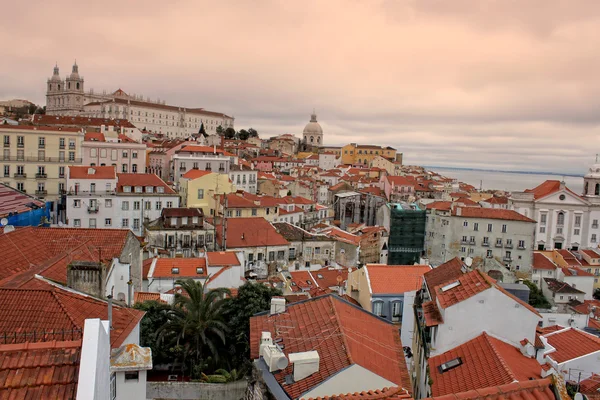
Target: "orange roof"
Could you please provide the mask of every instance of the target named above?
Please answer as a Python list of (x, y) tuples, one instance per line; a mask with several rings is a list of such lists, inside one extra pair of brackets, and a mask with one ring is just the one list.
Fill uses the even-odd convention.
[(537, 222), (513, 210), (499, 209), (476, 207), (458, 207), (453, 210), (452, 215), (467, 218), (482, 218), (489, 219), (508, 220), (534, 223)]
[[(511, 383), (515, 381), (524, 381), (541, 378), (541, 366), (535, 358), (529, 358), (523, 355), (517, 347), (490, 336), (484, 332), (481, 335), (440, 355), (432, 357), (428, 360), (430, 375), (433, 382), (432, 387), (432, 396), (440, 396)], [(439, 368), (442, 364), (459, 357), (463, 364), (444, 372), (440, 372)]]
[(185, 152), (193, 152), (206, 153), (210, 153), (212, 154), (216, 152), (216, 154), (222, 154), (223, 150), (217, 147), (216, 148), (208, 146), (190, 145), (185, 145), (185, 146), (181, 148), (178, 152), (178, 153)]
[[(151, 268), (153, 278), (202, 278), (207, 277), (206, 262), (205, 258), (158, 258), (157, 257), (153, 272)], [(201, 272), (198, 272), (197, 268), (201, 268)]]
[(600, 253), (593, 249), (588, 249), (584, 250), (580, 250), (580, 252), (582, 252), (589, 256), (589, 257), (594, 258), (600, 258)]
[(364, 391), (357, 393), (336, 394), (329, 396), (324, 396), (316, 398), (310, 398), (307, 400), (372, 400), (413, 399), (409, 392), (405, 389), (396, 386), (394, 387), (386, 388), (374, 390)]
[[(292, 372), (293, 364), (289, 365), (286, 369), (273, 373), (274, 377), (289, 397), (295, 399), (349, 366), (356, 364), (401, 387), (411, 391), (411, 387), (398, 327), (371, 314), (333, 295), (327, 295), (287, 305), (285, 315), (273, 317), (268, 312), (257, 315), (250, 319), (250, 346), (252, 359), (258, 359), (261, 332), (270, 331), (274, 340), (283, 345), (286, 354), (318, 349), (320, 360), (318, 372), (291, 384), (285, 384), (285, 377)], [(287, 328), (279, 329), (284, 320)]]
[(105, 137), (103, 133), (97, 132), (86, 132), (85, 134), (84, 141), (88, 141), (105, 142)]
[(421, 289), (423, 280), (423, 275), (432, 269), (426, 265), (393, 265), (367, 264), (365, 267), (368, 277), (372, 294), (388, 294), (403, 293)]
[(427, 204), (426, 207), (428, 209), (434, 209), (442, 211), (450, 211), (452, 203), (453, 202), (447, 201), (434, 201), (434, 202)]
[[(551, 194), (559, 191), (560, 189), (561, 182), (557, 180), (546, 180), (546, 181), (534, 188), (525, 190), (526, 193), (534, 193), (534, 199), (540, 199), (547, 196)], [(571, 194), (579, 198), (581, 197), (569, 189), (565, 187), (566, 190)]]
[[(123, 193), (123, 186), (132, 186), (130, 187), (143, 186), (141, 187), (151, 186), (155, 188), (153, 193), (156, 193), (156, 188), (161, 186), (164, 190), (164, 194), (176, 194), (176, 192), (171, 188), (159, 177), (155, 174), (145, 173), (117, 173), (118, 180), (117, 187), (117, 191)], [(134, 189), (131, 193), (135, 194)]]
[(533, 399), (540, 400), (558, 400), (554, 394), (551, 379), (538, 379), (528, 381), (516, 382), (492, 387), (482, 388), (460, 393), (454, 393), (443, 396), (432, 397), (425, 400), (477, 400), (481, 399), (492, 400), (503, 400), (507, 399), (516, 400), (529, 400)]
[(566, 328), (566, 329), (542, 335), (548, 340), (548, 344), (557, 350), (547, 354), (547, 356), (560, 363), (598, 351), (600, 351), (600, 339), (596, 336), (574, 328)]
[(192, 169), (188, 171), (183, 175), (182, 174), (182, 178), (191, 179), (195, 179), (208, 175), (212, 173), (211, 171), (208, 171), (196, 169)]
[(207, 252), (208, 264), (210, 266), (237, 266), (241, 265), (239, 260), (235, 252), (222, 251), (216, 252)]
[(546, 270), (556, 270), (558, 267), (546, 256), (542, 253), (536, 252), (534, 252), (533, 263), (533, 269)]
[(141, 303), (147, 301), (154, 301), (161, 302), (160, 295), (160, 293), (152, 292), (135, 292), (134, 295), (134, 303)]
[(361, 238), (357, 235), (354, 235), (336, 227), (331, 227), (321, 232), (330, 237), (340, 241), (358, 246), (360, 245)]
[[(290, 244), (276, 230), (268, 221), (261, 217), (252, 217), (250, 218), (230, 218), (226, 220), (226, 229), (227, 233), (226, 240), (226, 248), (260, 247), (265, 246), (282, 246)], [(222, 224), (218, 224), (217, 233), (217, 241), (222, 246), (222, 237), (223, 229), (221, 229)]]
[(116, 179), (116, 168), (113, 166), (69, 166), (69, 179)]
[(428, 327), (432, 326), (436, 326), (444, 322), (439, 309), (433, 300), (428, 302), (422, 304), (423, 309), (423, 313), (425, 320), (426, 326)]
[(454, 258), (434, 268), (424, 274), (424, 279), (426, 283), (432, 299), (435, 303), (436, 295), (435, 287), (450, 281), (456, 280), (462, 276), (463, 272), (463, 262), (457, 257)]
[(291, 290), (294, 292), (311, 289), (320, 285), (315, 281), (314, 277), (310, 271), (291, 271), (290, 274), (291, 278), (290, 280), (291, 286)]
[(385, 178), (394, 186), (412, 186), (416, 185), (414, 181), (410, 180), (403, 176), (391, 176), (389, 175)]

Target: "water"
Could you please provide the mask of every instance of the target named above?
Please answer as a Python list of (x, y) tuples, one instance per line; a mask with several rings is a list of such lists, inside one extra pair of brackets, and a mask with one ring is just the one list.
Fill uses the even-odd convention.
[(470, 184), (479, 189), (481, 180), (483, 190), (490, 189), (512, 191), (522, 191), (526, 189), (531, 189), (547, 180), (564, 180), (567, 187), (576, 193), (581, 194), (583, 190), (583, 177), (578, 177), (536, 173), (522, 173), (500, 172), (473, 170), (467, 170), (432, 167), (428, 169), (450, 178), (455, 178), (462, 182)]

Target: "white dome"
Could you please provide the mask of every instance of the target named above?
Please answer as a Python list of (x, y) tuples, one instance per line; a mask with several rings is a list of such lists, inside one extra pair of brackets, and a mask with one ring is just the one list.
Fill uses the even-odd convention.
[(600, 164), (595, 164), (590, 167), (588, 172), (585, 176), (585, 178), (595, 178), (600, 179)]
[(314, 112), (311, 116), (311, 120), (310, 121), (305, 127), (303, 131), (304, 136), (305, 135), (309, 135), (311, 134), (316, 135), (322, 135), (323, 133), (322, 127), (320, 125), (317, 121), (316, 113), (315, 115)]

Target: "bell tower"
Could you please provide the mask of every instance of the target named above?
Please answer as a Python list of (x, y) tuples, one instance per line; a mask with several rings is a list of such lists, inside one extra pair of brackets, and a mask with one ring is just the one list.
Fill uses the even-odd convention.
[(54, 68), (53, 75), (50, 79), (47, 80), (46, 108), (46, 112), (51, 115), (59, 115), (62, 106), (62, 102), (64, 91), (64, 81), (60, 78), (59, 69), (57, 63)]
[(600, 165), (599, 156), (597, 153), (595, 163), (589, 169), (588, 173), (584, 177), (584, 185), (583, 196), (588, 197), (600, 197)]
[(67, 78), (65, 82), (66, 106), (65, 115), (77, 115), (83, 112), (84, 96), (84, 79), (79, 75), (77, 62), (76, 64), (76, 60), (72, 68), (72, 73)]

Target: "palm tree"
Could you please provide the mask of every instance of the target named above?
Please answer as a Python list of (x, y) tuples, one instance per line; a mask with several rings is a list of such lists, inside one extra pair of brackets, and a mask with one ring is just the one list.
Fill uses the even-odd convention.
[(193, 375), (199, 375), (206, 365), (209, 358), (218, 362), (220, 354), (225, 350), (225, 335), (228, 329), (223, 317), (223, 307), (225, 295), (230, 293), (228, 289), (223, 288), (213, 289), (206, 291), (202, 282), (191, 279), (176, 280), (175, 284), (181, 286), (182, 292), (175, 294), (174, 304), (167, 314), (167, 322), (159, 328), (158, 335), (161, 340), (169, 339), (171, 347), (181, 349), (182, 359), (182, 369), (189, 365)]

